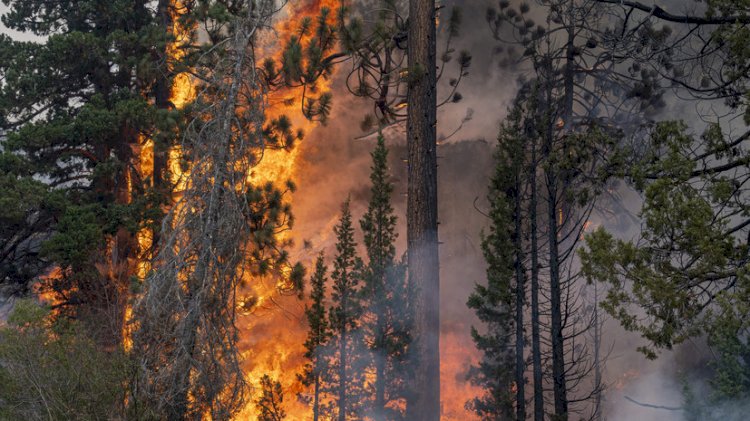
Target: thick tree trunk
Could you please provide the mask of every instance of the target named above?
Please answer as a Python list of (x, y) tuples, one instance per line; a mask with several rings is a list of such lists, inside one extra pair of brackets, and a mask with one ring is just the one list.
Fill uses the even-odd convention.
[(536, 176), (537, 167), (536, 148), (536, 139), (532, 139), (531, 163), (529, 172), (531, 189), (531, 196), (529, 205), (530, 211), (531, 267), (531, 313), (532, 335), (532, 358), (534, 401), (534, 421), (544, 421), (543, 370), (542, 372), (540, 337), (539, 279), (538, 244), (538, 219), (537, 215), (538, 197), (538, 192)]
[(407, 418), (413, 421), (434, 421), (440, 418), (440, 367), (439, 344), (440, 325), (439, 308), (439, 269), (437, 223), (436, 107), (436, 89), (435, 0), (409, 0), (408, 58), (408, 117), (407, 121), (408, 167), (407, 237), (409, 279), (416, 288), (415, 313), (416, 336), (414, 342), (415, 372), (411, 399), (407, 404)]
[(516, 421), (525, 421), (526, 417), (525, 388), (524, 373), (525, 373), (524, 354), (525, 341), (524, 338), (524, 328), (525, 276), (523, 266), (522, 233), (522, 220), (521, 216), (522, 204), (520, 174), (516, 174), (514, 209), (514, 222), (515, 222), (513, 243), (515, 248), (515, 258), (514, 267), (516, 279), (515, 302), (516, 309), (515, 322), (516, 334), (515, 343), (515, 373), (516, 395)]

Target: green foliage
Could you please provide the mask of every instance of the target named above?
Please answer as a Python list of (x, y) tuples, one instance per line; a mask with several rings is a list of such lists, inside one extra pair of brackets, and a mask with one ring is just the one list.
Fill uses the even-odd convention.
[(276, 89), (286, 87), (303, 87), (300, 110), (307, 119), (326, 123), (331, 110), (332, 96), (329, 92), (319, 90), (319, 79), (329, 79), (332, 74), (335, 59), (344, 55), (333, 52), (338, 43), (337, 31), (338, 27), (336, 16), (333, 16), (330, 9), (323, 7), (313, 23), (311, 18), (307, 17), (300, 22), (297, 31), (284, 43), (282, 51), (280, 64), (270, 58), (265, 59), (263, 63), (264, 76), (268, 85)]
[(0, 258), (0, 282), (7, 282), (25, 286), (31, 278), (38, 274), (40, 264), (34, 250), (30, 250), (28, 241), (33, 237), (32, 233), (46, 230), (52, 219), (59, 215), (64, 200), (61, 194), (51, 190), (43, 183), (33, 177), (27, 160), (20, 156), (5, 152), (0, 154), (0, 241), (3, 245), (3, 252)]
[(397, 236), (396, 228), (397, 218), (391, 203), (393, 188), (388, 168), (388, 151), (383, 137), (379, 136), (377, 144), (371, 155), (372, 161), (370, 177), (371, 193), (367, 211), (360, 221), (369, 262), (364, 269), (364, 283), (362, 292), (366, 310), (363, 326), (367, 333), (367, 341), (374, 360), (375, 376), (374, 382), (375, 396), (372, 410), (379, 419), (402, 419), (404, 415), (398, 400), (405, 399), (408, 392), (407, 380), (409, 375), (408, 351), (413, 329), (413, 288), (406, 278), (405, 263), (396, 261), (395, 243)]
[(349, 199), (343, 205), (339, 224), (333, 229), (337, 239), (336, 248), (336, 253), (331, 277), (333, 281), (333, 289), (332, 298), (334, 305), (330, 312), (331, 326), (338, 331), (358, 328), (362, 305), (359, 295), (363, 263), (356, 253), (356, 243), (354, 239), (354, 232)]
[(329, 365), (332, 371), (331, 381), (328, 386), (328, 391), (337, 393), (337, 409), (339, 417), (357, 417), (363, 404), (364, 370), (367, 362), (363, 360), (365, 347), (362, 332), (360, 328), (363, 311), (363, 305), (361, 293), (364, 265), (361, 259), (357, 256), (349, 200), (342, 205), (342, 211), (339, 223), (333, 228), (337, 239), (336, 250), (331, 277), (333, 284), (331, 298), (331, 307), (329, 311), (329, 323), (331, 327), (332, 335), (329, 345), (330, 355)]
[(514, 396), (511, 386), (514, 380), (515, 366), (514, 339), (515, 307), (524, 304), (515, 302), (514, 278), (516, 266), (523, 263), (516, 260), (520, 239), (515, 231), (516, 201), (520, 199), (520, 180), (522, 176), (524, 157), (524, 137), (521, 125), (522, 117), (520, 108), (515, 107), (501, 127), (496, 154), (496, 167), (490, 183), (488, 198), (490, 205), (490, 231), (483, 235), (482, 248), (487, 266), (487, 285), (477, 284), (467, 303), (485, 327), (481, 330), (472, 327), (471, 334), (477, 348), (482, 354), (480, 361), (470, 372), (472, 383), (483, 388), (484, 394), (468, 402), (465, 406), (484, 419), (511, 419)]
[[(750, 330), (749, 322), (747, 317), (750, 313), (750, 296), (739, 297), (727, 297), (727, 294), (721, 294), (717, 299), (718, 308), (714, 325), (708, 336), (708, 343), (716, 351), (717, 357), (712, 365), (715, 370), (715, 374), (711, 381), (714, 391), (714, 398), (718, 400), (737, 401), (743, 400), (750, 396), (750, 343), (748, 342)], [(748, 289), (744, 288), (743, 293), (747, 294)]]
[[(150, 180), (141, 177), (135, 165), (136, 153), (144, 139), (151, 137), (161, 145), (171, 141), (179, 119), (173, 111), (157, 110), (152, 97), (157, 79), (171, 77), (156, 55), (170, 38), (161, 22), (145, 1), (62, 1), (51, 4), (41, 0), (21, 1), (7, 0), (8, 11), (1, 19), (10, 28), (43, 37), (37, 42), (18, 41), (6, 36), (0, 37), (0, 77), (3, 81), (0, 91), (0, 130), (3, 134), (3, 157), (0, 164), (0, 196), (9, 199), (18, 196), (16, 208), (3, 206), (7, 223), (2, 234), (13, 257), (0, 262), (2, 274), (25, 272), (21, 279), (40, 274), (51, 265), (60, 266), (65, 273), (86, 271), (86, 277), (69, 277), (70, 287), (82, 291), (107, 282), (95, 282), (96, 267), (106, 256), (105, 244), (118, 232), (135, 233), (141, 228), (158, 224), (163, 199), (151, 192)], [(85, 307), (84, 296), (59, 296), (63, 300), (76, 300)], [(121, 249), (119, 265), (130, 256), (124, 256)], [(40, 255), (39, 244), (48, 239)]]
[(320, 415), (328, 412), (330, 408), (322, 402), (321, 392), (323, 383), (329, 381), (327, 346), (332, 334), (328, 321), (325, 301), (327, 276), (326, 275), (327, 270), (322, 252), (316, 260), (314, 272), (310, 280), (311, 290), (310, 295), (311, 305), (306, 308), (305, 312), (309, 328), (307, 338), (304, 344), (306, 351), (304, 356), (307, 360), (303, 372), (297, 376), (305, 387), (313, 387), (313, 398), (304, 398), (312, 407), (315, 420), (319, 419)]
[(101, 216), (97, 214), (97, 207), (92, 206), (84, 207), (71, 207), (66, 210), (58, 223), (56, 232), (49, 241), (44, 244), (43, 253), (54, 261), (58, 262), (64, 267), (69, 267), (80, 271), (89, 260), (91, 255), (103, 247), (103, 237)]
[(110, 419), (122, 411), (126, 390), (124, 386), (128, 371), (128, 363), (123, 353), (117, 350), (106, 352), (99, 349), (93, 341), (82, 333), (74, 323), (50, 323), (48, 310), (29, 300), (19, 300), (9, 320), (9, 325), (0, 329), (0, 419), (58, 419), (95, 420)]
[(719, 395), (732, 398), (745, 395), (748, 390), (748, 353), (746, 320), (749, 314), (750, 284), (746, 259), (748, 246), (738, 234), (747, 223), (748, 209), (743, 198), (746, 190), (726, 171), (747, 166), (746, 156), (731, 147), (718, 126), (710, 125), (702, 137), (707, 149), (695, 151), (696, 139), (687, 133), (685, 123), (665, 121), (654, 126), (646, 152), (631, 169), (633, 183), (643, 194), (644, 202), (640, 215), (643, 221), (640, 237), (631, 241), (618, 240), (601, 228), (586, 238), (586, 249), (581, 251), (583, 273), (591, 282), (605, 282), (612, 285), (602, 306), (627, 329), (639, 332), (649, 343), (640, 349), (648, 358), (656, 358), (659, 349), (668, 349), (693, 337), (705, 335), (716, 353), (714, 387)]
[[(308, 337), (305, 343), (306, 350), (305, 356), (314, 365), (317, 361), (316, 355), (320, 348), (326, 344), (330, 336), (329, 326), (326, 313), (325, 299), (327, 275), (326, 277), (327, 268), (326, 267), (322, 253), (316, 260), (314, 273), (310, 279), (311, 289), (310, 296), (311, 306), (307, 308), (305, 313), (308, 321), (309, 329)], [(306, 368), (305, 382), (309, 385), (309, 377), (316, 369), (311, 366)]]
[[(246, 205), (245, 217), (250, 229), (250, 235), (249, 239), (253, 247), (249, 248), (249, 268), (253, 275), (266, 275), (270, 273), (284, 278), (286, 286), (301, 293), (303, 279), (305, 272), (301, 264), (291, 262), (287, 248), (290, 244), (290, 240), (281, 240), (278, 235), (292, 228), (294, 223), (291, 206), (287, 199), (289, 194), (296, 190), (296, 186), (289, 180), (283, 190), (270, 182), (259, 185), (249, 185), (245, 194)], [(288, 267), (291, 271), (284, 271)]]

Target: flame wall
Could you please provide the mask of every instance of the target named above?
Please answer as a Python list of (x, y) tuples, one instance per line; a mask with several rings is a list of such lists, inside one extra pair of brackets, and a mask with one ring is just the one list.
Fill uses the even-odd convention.
[[(256, 182), (271, 181), (281, 183), (291, 178), (300, 188), (293, 198), (296, 225), (290, 236), (296, 242), (292, 260), (309, 264), (320, 249), (324, 249), (329, 257), (333, 255), (333, 227), (337, 220), (341, 202), (350, 194), (355, 219), (363, 213), (369, 196), (369, 174), (371, 142), (353, 139), (360, 134), (356, 127), (371, 105), (351, 98), (340, 78), (334, 77), (332, 81), (321, 81), (318, 90), (333, 89), (335, 101), (330, 124), (324, 128), (308, 121), (300, 113), (301, 106), (298, 92), (281, 90), (273, 93), (268, 103), (267, 116), (271, 118), (284, 114), (291, 118), (295, 128), (303, 128), (307, 135), (302, 144), (289, 150), (267, 150), (260, 164), (248, 176)], [(441, 336), (443, 420), (474, 420), (464, 408), (465, 402), (479, 393), (465, 379), (466, 370), (478, 357), (468, 334), (472, 318), (464, 304), (474, 282), (483, 279), (484, 266), (478, 248), (479, 229), (484, 223), (470, 207), (474, 197), (483, 196), (490, 167), (490, 146), (483, 142), (444, 146), (442, 150), (453, 149), (441, 163), (441, 239), (445, 244), (442, 249), (443, 325)], [(235, 419), (252, 421), (258, 416), (255, 405), (260, 379), (265, 374), (281, 382), (285, 393), (284, 406), (290, 421), (311, 419), (310, 409), (296, 397), (304, 390), (297, 378), (305, 362), (303, 343), (307, 335), (303, 303), (294, 296), (286, 295), (274, 279), (249, 279), (240, 295), (251, 302), (239, 316), (240, 346), (244, 361), (244, 369), (251, 391), (246, 407)], [(316, 17), (323, 6), (336, 10), (339, 4), (336, 0), (308, 0), (287, 4), (275, 26), (278, 38), (269, 42), (264, 50), (278, 56), (281, 42), (288, 38), (303, 17)], [(396, 183), (395, 206), (403, 224), (405, 212), (406, 169), (402, 159), (405, 155), (404, 139), (391, 139), (391, 167)], [(178, 108), (190, 100), (193, 90), (189, 76), (178, 75), (173, 86), (172, 101)], [(182, 170), (179, 165), (179, 149), (170, 152), (170, 169), (179, 191)], [(468, 174), (463, 168), (464, 162), (473, 162), (486, 170)], [(178, 43), (185, 39), (184, 28), (175, 28)], [(401, 253), (405, 248), (405, 237), (402, 231), (398, 246)], [(147, 145), (143, 161), (148, 165), (150, 149)], [(170, 52), (176, 59), (182, 53), (174, 47)], [(142, 236), (145, 245), (150, 237), (145, 232)]]

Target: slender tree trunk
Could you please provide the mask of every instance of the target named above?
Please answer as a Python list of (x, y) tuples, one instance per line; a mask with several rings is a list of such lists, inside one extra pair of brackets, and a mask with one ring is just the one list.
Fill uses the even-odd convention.
[(313, 413), (313, 421), (319, 421), (319, 410), (320, 402), (319, 404), (320, 386), (320, 375), (315, 373), (314, 388)]
[(538, 192), (536, 176), (537, 167), (536, 148), (536, 138), (532, 139), (531, 163), (529, 172), (531, 189), (531, 194), (529, 206), (530, 210), (531, 272), (531, 297), (532, 349), (532, 358), (534, 389), (534, 421), (544, 421), (544, 403), (542, 369), (541, 357), (540, 334), (539, 282), (538, 241), (538, 218), (537, 214), (538, 198)]
[(415, 315), (416, 335), (414, 343), (415, 368), (412, 395), (407, 403), (407, 419), (414, 421), (435, 421), (440, 419), (440, 365), (439, 342), (440, 327), (439, 306), (439, 270), (437, 216), (436, 110), (436, 89), (435, 0), (409, 0), (408, 58), (409, 76), (407, 132), (408, 162), (407, 238), (409, 279), (416, 286)]
[(347, 326), (346, 317), (348, 317), (348, 311), (347, 306), (348, 294), (345, 290), (342, 295), (342, 322), (339, 349), (339, 389), (338, 393), (339, 403), (339, 408), (338, 421), (346, 421), (347, 403), (347, 351), (346, 347), (347, 337)]
[(551, 307), (552, 368), (554, 403), (555, 413), (558, 420), (567, 420), (568, 405), (564, 363), (564, 341), (562, 327), (561, 294), (557, 237), (558, 226), (556, 216), (557, 211), (556, 190), (556, 178), (554, 174), (548, 173), (548, 208), (549, 230), (548, 236), (549, 246), (550, 299)]
[(573, 114), (574, 94), (575, 87), (574, 80), (576, 63), (575, 58), (576, 51), (575, 44), (576, 30), (575, 7), (574, 0), (569, 0), (568, 9), (568, 17), (569, 21), (566, 30), (568, 35), (566, 45), (566, 64), (564, 70), (564, 78), (563, 82), (564, 94), (563, 114), (562, 115), (564, 128), (567, 132), (571, 128), (573, 123), (572, 118)]
[(602, 377), (600, 347), (601, 349), (601, 327), (599, 319), (599, 311), (598, 307), (599, 303), (598, 283), (594, 282), (594, 307), (593, 311), (594, 333), (594, 385), (595, 389), (594, 404), (594, 410), (592, 418), (593, 421), (600, 421), (602, 418), (602, 409), (601, 405), (602, 401)]
[[(554, 404), (556, 419), (561, 420), (568, 420), (568, 406), (564, 354), (564, 340), (562, 322), (560, 266), (558, 244), (558, 227), (557, 213), (563, 211), (558, 208), (557, 192), (558, 188), (557, 169), (552, 165), (548, 165), (547, 170), (548, 213), (549, 225), (548, 237), (549, 245), (549, 257), (551, 320), (552, 364)], [(563, 76), (564, 100), (562, 117), (564, 131), (569, 133), (572, 123), (574, 95), (575, 47), (575, 7), (574, 0), (568, 0), (568, 17), (569, 21), (566, 29), (568, 37), (566, 47), (566, 63)], [(553, 154), (554, 141), (553, 123), (549, 117), (546, 129), (546, 151), (548, 155)], [(548, 80), (547, 100), (548, 116), (552, 117), (552, 81)], [(552, 78), (552, 73), (550, 68), (547, 78)]]
[[(157, 78), (154, 90), (155, 100), (155, 104), (158, 109), (170, 109), (171, 84), (170, 71), (168, 63), (169, 59), (169, 42), (165, 39), (164, 44), (159, 52), (160, 76)], [(165, 142), (154, 140), (153, 165), (153, 185), (155, 190), (160, 194), (164, 194), (168, 156), (168, 146)], [(157, 13), (158, 19), (164, 31), (165, 37), (173, 31), (172, 18), (170, 7), (171, 0), (159, 0), (157, 8)]]
[[(564, 339), (562, 329), (561, 291), (559, 267), (558, 230), (557, 215), (558, 211), (557, 188), (558, 183), (556, 169), (550, 162), (545, 169), (546, 177), (547, 203), (548, 235), (549, 270), (551, 319), (552, 368), (555, 420), (560, 421), (567, 420), (568, 414), (567, 389), (565, 375), (564, 352)], [(546, 101), (545, 153), (548, 160), (553, 155), (554, 139), (552, 116), (552, 71), (548, 68), (546, 95)]]
[(524, 339), (524, 328), (525, 276), (523, 266), (522, 233), (521, 215), (522, 201), (520, 176), (517, 172), (515, 186), (515, 198), (514, 219), (515, 224), (513, 241), (515, 249), (515, 260), (514, 264), (515, 268), (516, 284), (515, 297), (516, 313), (515, 320), (516, 334), (515, 343), (516, 347), (515, 354), (516, 359), (515, 364), (516, 402), (516, 417), (517, 421), (525, 421), (526, 417), (525, 388), (524, 374), (525, 370), (524, 357), (525, 340)]
[(383, 325), (383, 315), (378, 314), (377, 319), (377, 340), (379, 344), (378, 348), (379, 352), (375, 356), (376, 380), (375, 388), (376, 392), (375, 401), (375, 419), (379, 421), (384, 421), (385, 417), (384, 413), (385, 407), (386, 364), (387, 354), (387, 350), (385, 346), (386, 341), (385, 334), (385, 329)]

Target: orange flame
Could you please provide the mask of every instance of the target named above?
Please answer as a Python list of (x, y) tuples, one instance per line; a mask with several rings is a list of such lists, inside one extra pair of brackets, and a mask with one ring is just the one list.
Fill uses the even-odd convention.
[[(305, 364), (303, 343), (307, 333), (304, 318), (304, 304), (294, 296), (284, 296), (286, 289), (274, 279), (246, 279), (246, 286), (242, 288), (238, 307), (240, 336), (239, 347), (242, 353), (244, 374), (251, 390), (247, 405), (234, 419), (253, 420), (259, 415), (255, 403), (260, 391), (260, 378), (266, 374), (281, 383), (285, 395), (284, 407), (289, 421), (311, 420), (311, 408), (297, 397), (307, 393), (297, 377)], [(443, 402), (442, 419), (450, 421), (477, 419), (464, 409), (464, 403), (480, 393), (464, 378), (468, 366), (476, 362), (478, 355), (472, 346), (466, 347), (468, 335), (448, 333), (442, 335), (441, 351), (443, 358), (441, 369)], [(284, 15), (273, 28), (279, 36), (260, 51), (273, 52), (278, 63), (281, 53), (280, 43), (288, 39), (298, 28), (299, 21), (306, 17), (316, 18), (324, 6), (335, 12), (339, 3), (334, 0), (311, 0), (288, 3)], [(256, 183), (272, 182), (280, 183), (297, 178), (297, 166), (300, 150), (296, 146), (288, 150), (265, 150), (262, 159), (248, 175), (249, 180)], [(302, 105), (299, 93), (288, 89), (281, 89), (273, 93), (265, 113), (269, 119), (284, 115), (288, 116), (296, 129), (309, 133), (317, 127), (317, 123), (308, 121), (301, 113)], [(186, 73), (175, 77), (171, 102), (179, 109), (192, 99), (195, 94), (193, 82)], [(190, 170), (182, 166), (180, 148), (173, 148), (169, 154), (169, 169), (178, 192), (185, 188), (185, 173)], [(172, 57), (178, 59), (184, 54), (178, 46), (188, 41), (189, 29), (175, 27), (176, 46), (169, 50)], [(327, 80), (319, 80), (316, 89), (326, 91), (331, 83)], [(153, 167), (153, 158), (142, 155), (142, 162)], [(153, 146), (143, 148), (143, 154), (153, 154)], [(150, 247), (149, 236), (144, 235), (142, 245)], [(175, 0), (179, 12), (180, 0)]]

